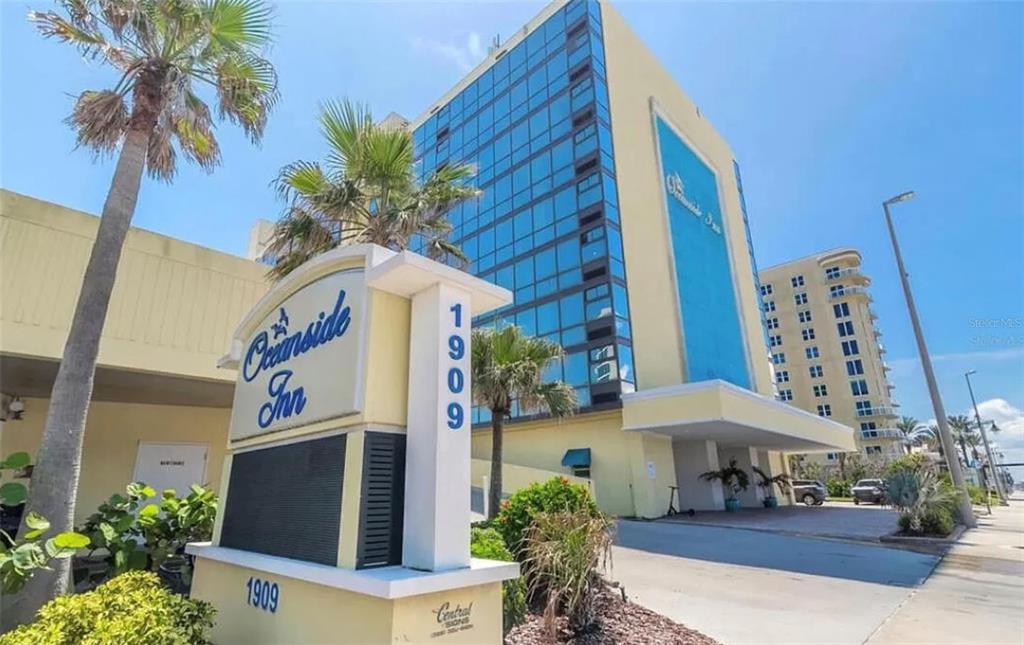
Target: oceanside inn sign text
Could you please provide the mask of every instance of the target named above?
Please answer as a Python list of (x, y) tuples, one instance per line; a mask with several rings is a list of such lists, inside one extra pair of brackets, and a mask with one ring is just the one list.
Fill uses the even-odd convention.
[(362, 396), (363, 314), (366, 296), (364, 273), (361, 269), (330, 274), (304, 287), (284, 300), (261, 322), (244, 342), (238, 364), (238, 375), (232, 413), (230, 439), (235, 440), (359, 412)]

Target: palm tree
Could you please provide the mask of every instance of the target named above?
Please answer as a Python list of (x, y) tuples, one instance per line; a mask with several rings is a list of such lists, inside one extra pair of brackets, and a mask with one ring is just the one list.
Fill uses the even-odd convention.
[(954, 439), (957, 441), (960, 446), (965, 466), (970, 463), (967, 451), (968, 444), (977, 440), (971, 427), (971, 422), (969, 418), (963, 415), (952, 415), (947, 417), (947, 421)]
[(908, 416), (904, 416), (897, 422), (896, 427), (902, 434), (902, 440), (905, 447), (909, 452), (909, 446), (919, 442), (923, 428), (921, 424), (916, 418)]
[(492, 454), (488, 511), (489, 519), (495, 518), (501, 501), (503, 446), (503, 424), (517, 402), (521, 411), (546, 413), (556, 417), (563, 417), (573, 415), (579, 406), (574, 388), (561, 381), (544, 382), (542, 376), (545, 369), (562, 358), (564, 352), (558, 344), (541, 338), (526, 336), (517, 326), (506, 326), (499, 329), (483, 328), (473, 330), (471, 356), (472, 390), (474, 403), (491, 410)]
[(470, 183), (474, 169), (467, 165), (442, 166), (423, 182), (417, 181), (414, 163), (414, 144), (407, 129), (375, 124), (370, 109), (347, 101), (325, 103), (319, 116), (321, 134), (327, 142), (328, 154), (324, 162), (298, 161), (283, 167), (274, 183), (279, 195), (286, 203), (285, 212), (276, 227), (268, 252), (279, 259), (270, 275), (278, 280), (309, 259), (341, 244), (354, 243), (372, 243), (398, 250), (406, 249), (416, 236), (424, 240), (427, 257), (441, 260), (452, 258), (465, 264), (466, 259), (458, 248), (447, 240), (452, 226), (445, 215), (451, 208), (480, 194)]
[[(122, 249), (134, 213), (144, 169), (151, 177), (169, 182), (173, 178), (179, 154), (209, 172), (221, 162), (211, 109), (196, 91), (202, 86), (216, 97), (218, 115), (240, 126), (254, 143), (260, 139), (277, 95), (275, 70), (261, 55), (270, 38), (271, 11), (259, 0), (60, 0), (61, 11), (32, 12), (28, 15), (43, 35), (74, 46), (85, 58), (102, 60), (117, 70), (120, 79), (112, 89), (83, 91), (66, 122), (76, 131), (78, 144), (101, 154), (121, 149), (83, 281), (61, 362), (52, 391), (49, 410), (33, 476), (28, 510), (47, 517), (58, 532), (71, 529), (79, 476), (84, 425), (91, 395), (99, 343)], [(40, 571), (29, 582), (18, 605), (17, 619), (29, 619), (45, 601), (65, 591), (70, 561), (59, 560), (52, 571)]]

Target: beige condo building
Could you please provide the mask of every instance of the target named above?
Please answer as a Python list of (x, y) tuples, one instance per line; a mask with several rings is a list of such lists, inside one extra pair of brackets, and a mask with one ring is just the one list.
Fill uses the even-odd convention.
[[(895, 427), (899, 412), (887, 376), (889, 368), (883, 359), (885, 349), (881, 342), (869, 288), (871, 279), (861, 271), (861, 254), (853, 248), (838, 248), (770, 267), (759, 272), (767, 333), (772, 356), (778, 399), (853, 428), (858, 450), (864, 456), (892, 457), (903, 453), (902, 434)], [(828, 463), (838, 463), (838, 452), (816, 456)]]

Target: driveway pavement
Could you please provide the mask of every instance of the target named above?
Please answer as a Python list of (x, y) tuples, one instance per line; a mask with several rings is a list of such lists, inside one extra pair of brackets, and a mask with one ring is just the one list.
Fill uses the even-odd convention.
[(630, 599), (728, 644), (757, 643), (812, 643), (863, 644), (931, 572), (939, 557), (868, 544), (794, 536), (770, 532), (672, 522), (619, 521), (617, 543), (613, 550), (613, 578), (622, 583)]
[(873, 542), (878, 542), (878, 537), (894, 532), (897, 528), (898, 513), (886, 507), (870, 505), (845, 505), (831, 506), (827, 504), (823, 506), (790, 506), (771, 509), (761, 508), (740, 509), (736, 512), (699, 512), (692, 518), (686, 515), (676, 515), (658, 521), (667, 522), (749, 529), (798, 536), (824, 537)]

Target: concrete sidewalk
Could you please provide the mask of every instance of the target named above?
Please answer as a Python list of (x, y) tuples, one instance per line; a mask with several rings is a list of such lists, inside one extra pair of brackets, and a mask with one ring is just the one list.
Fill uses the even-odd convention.
[(1024, 641), (1024, 497), (1012, 498), (1009, 507), (993, 507), (993, 516), (979, 518), (978, 527), (966, 532), (947, 554), (924, 584), (910, 595), (866, 642), (872, 644), (907, 643), (984, 643), (988, 645), (1008, 643), (1018, 645)]

